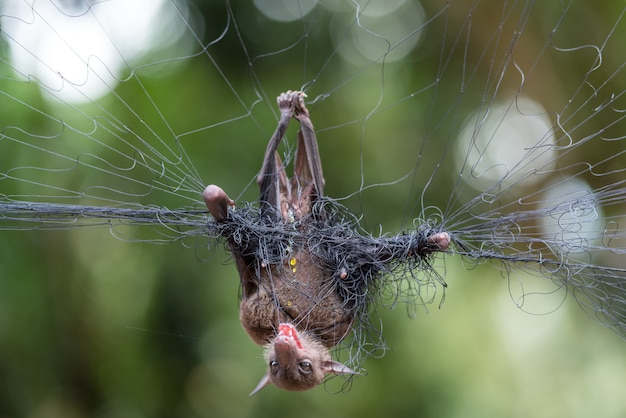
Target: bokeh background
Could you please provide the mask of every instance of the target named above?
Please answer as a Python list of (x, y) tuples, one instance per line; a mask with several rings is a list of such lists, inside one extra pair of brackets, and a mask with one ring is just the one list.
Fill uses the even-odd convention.
[[(586, 316), (571, 299), (549, 314), (525, 313), (510, 299), (509, 284), (499, 269), (487, 264), (469, 269), (451, 256), (445, 260), (446, 295), (444, 304), (379, 310), (389, 351), (380, 359), (369, 358), (363, 365), (368, 372), (343, 387), (339, 378), (307, 393), (286, 393), (270, 387), (253, 397), (247, 396), (264, 372), (261, 349), (250, 342), (238, 321), (238, 276), (223, 247), (205, 248), (202, 239), (159, 245), (149, 241), (142, 228), (128, 230), (129, 239), (119, 241), (106, 227), (0, 232), (0, 417), (150, 417), (381, 416), (466, 417), (470, 416), (545, 417), (620, 417), (626, 415), (626, 344), (618, 336)], [(430, 147), (440, 154), (469, 112), (491, 96), (519, 88), (520, 81), (512, 69), (497, 81), (515, 33), (524, 40), (516, 47), (515, 62), (530, 76), (523, 92), (539, 99), (548, 111), (562, 110), (568, 100), (578, 101), (577, 90), (596, 57), (594, 48), (579, 48), (567, 54), (555, 53), (558, 46), (603, 45), (604, 64), (589, 79), (610, 84), (607, 90), (623, 94), (626, 79), (614, 73), (624, 65), (624, 54), (618, 43), (626, 37), (624, 23), (613, 28), (617, 17), (625, 11), (623, 1), (574, 1), (558, 31), (551, 33), (567, 5), (562, 2), (463, 4), (429, 1), (370, 2), (370, 13), (357, 14), (354, 2), (220, 1), (175, 4), (190, 26), (178, 33), (169, 12), (156, 13), (145, 27), (138, 23), (143, 8), (122, 17), (153, 37), (142, 49), (122, 51), (144, 85), (138, 87), (125, 66), (104, 92), (92, 91), (98, 103), (120, 116), (128, 112), (113, 98), (112, 89), (154, 130), (176, 132), (204, 182), (218, 183), (240, 202), (257, 198), (253, 181), (276, 120), (273, 98), (283, 90), (307, 86), (330, 197), (354, 196), (345, 203), (362, 217), (368, 231), (398, 232), (418, 216), (419, 175), (397, 181), (415, 168), (433, 170), (429, 154), (419, 155), (425, 133)], [(48, 120), (6, 105), (0, 108), (1, 126), (45, 124)], [(428, 192), (429, 203), (446, 207), (454, 174)], [(55, 101), (29, 84), (28, 103), (53, 115)], [(583, 124), (578, 133), (613, 128), (601, 115)], [(28, 149), (6, 151), (0, 151), (3, 168), (28, 155)], [(0, 58), (15, 66), (6, 33), (0, 44)], [(149, 195), (142, 204), (157, 204), (172, 208), (189, 203), (181, 199), (156, 202)], [(91, 102), (75, 106), (94, 116), (101, 110)], [(0, 81), (4, 93), (18, 95), (8, 77)], [(615, 142), (596, 152), (611, 154), (621, 146)], [(5, 1), (1, 23), (8, 26), (7, 14), (13, 5)], [(154, 104), (172, 125), (162, 127)], [(208, 46), (205, 53), (198, 53), (197, 40)], [(63, 7), (82, 7), (80, 2), (69, 2)], [(397, 47), (385, 54), (388, 40)], [(513, 273), (511, 281), (524, 280)]]

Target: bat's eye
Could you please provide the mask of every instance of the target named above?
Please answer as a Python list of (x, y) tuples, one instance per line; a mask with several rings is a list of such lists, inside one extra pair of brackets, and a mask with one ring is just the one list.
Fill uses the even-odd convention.
[(279, 365), (277, 361), (273, 360), (269, 363), (271, 373), (274, 374), (276, 374), (278, 371), (278, 367)]
[(307, 374), (311, 373), (312, 369), (312, 367), (311, 363), (307, 361), (304, 361), (299, 363), (299, 367), (301, 372)]

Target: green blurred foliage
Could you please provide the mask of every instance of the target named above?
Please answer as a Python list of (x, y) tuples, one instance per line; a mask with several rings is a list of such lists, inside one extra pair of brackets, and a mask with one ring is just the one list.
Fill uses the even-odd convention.
[[(163, 245), (115, 240), (107, 229), (79, 229), (67, 231), (2, 231), (0, 240), (0, 417), (197, 417), (334, 416), (351, 417), (390, 416), (457, 417), (475, 416), (612, 417), (625, 416), (626, 348), (623, 341), (581, 313), (573, 301), (546, 316), (523, 313), (512, 301), (499, 271), (486, 265), (467, 271), (454, 258), (446, 261), (447, 292), (444, 305), (418, 306), (412, 320), (402, 306), (393, 311), (380, 310), (389, 351), (384, 358), (366, 360), (367, 376), (357, 376), (344, 393), (334, 393), (343, 383), (337, 379), (308, 393), (286, 393), (270, 387), (250, 399), (247, 395), (264, 372), (261, 349), (250, 342), (238, 322), (238, 276), (224, 249), (186, 248), (178, 243)], [(239, 32), (232, 31), (208, 49), (245, 104), (253, 103), (257, 92), (268, 96), (244, 118), (237, 118), (245, 113), (206, 56), (191, 58), (162, 77), (146, 77), (145, 87), (177, 133), (224, 121), (229, 122), (182, 138), (182, 144), (191, 156), (203, 180), (221, 185), (240, 201), (256, 199), (256, 186), (251, 185), (276, 120), (273, 98), (279, 92), (308, 82), (328, 59), (328, 65), (310, 93), (333, 91), (328, 99), (310, 107), (317, 128), (329, 196), (346, 196), (360, 189), (362, 174), (366, 185), (396, 180), (414, 167), (424, 126), (445, 119), (459, 88), (458, 73), (446, 74), (451, 84), (442, 83), (435, 99), (427, 96), (374, 113), (364, 124), (363, 119), (377, 104), (383, 85), (386, 97), (405, 98), (437, 72), (442, 29), (434, 22), (425, 41), (407, 58), (384, 67), (357, 65), (330, 58), (335, 51), (326, 28), (334, 15), (320, 12), (307, 29), (308, 39), (301, 41), (303, 22), (275, 23), (260, 15), (247, 1), (230, 3)], [(356, 213), (364, 213), (368, 228), (395, 232), (416, 215), (409, 206), (414, 197), (405, 183), (376, 187), (347, 202)], [(576, 15), (588, 26), (603, 28), (612, 21), (624, 2), (583, 2)], [(552, 80), (573, 77), (582, 70), (546, 65), (544, 82), (528, 88), (545, 91), (546, 106), (558, 109), (564, 102)], [(208, 1), (197, 4), (205, 23), (205, 43), (216, 37), (226, 26), (228, 11), (224, 3)], [(117, 90), (150, 127), (161, 123), (133, 83), (122, 83)], [(477, 13), (472, 30), (478, 33), (468, 51), (480, 51), (492, 27), (489, 13)], [(604, 39), (570, 25), (566, 36), (596, 44)], [(547, 19), (531, 21), (525, 30), (544, 35)], [(461, 23), (468, 10), (460, 7), (451, 10), (449, 24)], [(433, 0), (424, 4), (427, 15), (433, 16), (444, 4)], [(26, 116), (3, 107), (0, 117), (15, 121)], [(447, 200), (443, 187), (428, 197), (436, 204)], [(47, 106), (33, 90), (32, 102), (37, 108)], [(479, 102), (482, 91), (478, 88), (465, 96)], [(524, 43), (530, 61), (539, 51)], [(625, 80), (613, 80), (616, 91), (623, 91)], [(250, 57), (263, 57), (254, 61), (254, 73), (249, 72)], [(623, 58), (623, 52), (615, 51), (607, 59)], [(242, 36), (249, 56), (245, 55), (238, 35)], [(456, 120), (448, 127), (452, 133), (461, 121)], [(590, 62), (581, 52), (581, 68)], [(176, 208), (175, 199), (162, 205)], [(421, 170), (432, 170), (427, 160)], [(546, 39), (536, 39), (538, 49)]]

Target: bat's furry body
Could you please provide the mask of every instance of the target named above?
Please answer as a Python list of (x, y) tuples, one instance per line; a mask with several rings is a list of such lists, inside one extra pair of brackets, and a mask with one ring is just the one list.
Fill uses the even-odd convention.
[[(340, 296), (335, 287), (335, 278), (332, 272), (320, 267), (311, 258), (311, 254), (303, 248), (294, 252), (280, 265), (257, 266), (243, 265), (238, 260), (238, 268), (244, 286), (240, 310), (241, 322), (250, 336), (257, 344), (265, 345), (271, 342), (276, 334), (277, 325), (281, 323), (290, 323), (297, 324), (299, 328), (315, 335), (325, 347), (331, 347), (340, 342), (349, 331), (353, 321), (354, 313)], [(251, 275), (259, 268), (259, 276)], [(257, 260), (251, 260), (254, 264)]]

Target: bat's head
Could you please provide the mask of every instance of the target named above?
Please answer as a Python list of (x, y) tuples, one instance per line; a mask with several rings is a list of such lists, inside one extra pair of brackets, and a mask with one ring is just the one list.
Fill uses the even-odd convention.
[(278, 329), (278, 333), (273, 341), (269, 344), (266, 357), (269, 369), (251, 394), (255, 394), (268, 384), (272, 383), (282, 389), (293, 391), (301, 391), (310, 389), (322, 383), (327, 374), (353, 374), (357, 373), (342, 364), (331, 360), (328, 349), (319, 342), (305, 333), (300, 333), (292, 324), (282, 323)]

